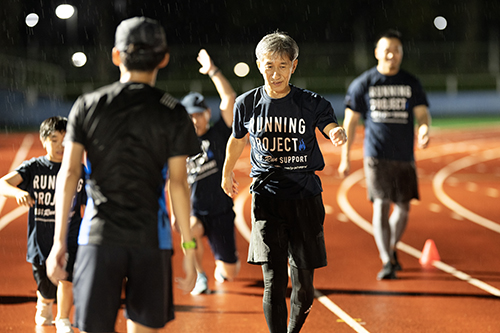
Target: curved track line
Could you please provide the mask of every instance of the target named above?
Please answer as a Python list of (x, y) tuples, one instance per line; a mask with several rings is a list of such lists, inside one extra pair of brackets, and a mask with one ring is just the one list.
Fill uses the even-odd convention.
[[(25, 160), (28, 153), (34, 141), (33, 134), (27, 134), (24, 138), (19, 149), (18, 150), (9, 170), (10, 173), (13, 170)], [(0, 213), (1, 213), (5, 203), (6, 197), (0, 195)], [(2, 222), (6, 225), (13, 220), (4, 220), (7, 222)], [(5, 226), (0, 224), (0, 230)]]
[[(354, 223), (367, 232), (373, 235), (372, 225), (358, 214), (352, 207), (347, 199), (347, 193), (352, 186), (364, 178), (364, 173), (363, 169), (359, 169), (344, 179), (340, 186), (337, 196), (337, 200), (340, 207), (347, 217)], [(500, 297), (500, 290), (477, 279), (473, 278), (469, 275), (456, 269), (455, 268), (440, 261), (434, 261), (433, 266), (455, 277), (495, 296)], [(399, 241), (396, 248), (418, 259), (421, 257), (422, 252), (403, 242)]]
[[(251, 232), (245, 219), (244, 214), (244, 205), (246, 201), (250, 196), (249, 190), (250, 186), (249, 184), (243, 191), (241, 191), (234, 201), (234, 208), (236, 215), (235, 221), (235, 225), (237, 229), (243, 237), (249, 243)], [(315, 288), (315, 298), (329, 310), (341, 319), (355, 331), (358, 333), (370, 333), (366, 329), (344, 311), (326, 296), (317, 290)]]
[(500, 149), (496, 148), (482, 152), (479, 156), (468, 156), (451, 163), (437, 172), (433, 179), (433, 188), (436, 196), (446, 207), (467, 219), (475, 223), (498, 233), (500, 233), (500, 224), (496, 223), (477, 214), (465, 208), (452, 199), (444, 192), (443, 185), (446, 179), (452, 174), (460, 170), (473, 165), (498, 158), (500, 158)]
[(24, 214), (28, 212), (29, 208), (24, 206), (18, 206), (18, 207), (6, 214), (0, 218), (0, 231), (11, 222)]

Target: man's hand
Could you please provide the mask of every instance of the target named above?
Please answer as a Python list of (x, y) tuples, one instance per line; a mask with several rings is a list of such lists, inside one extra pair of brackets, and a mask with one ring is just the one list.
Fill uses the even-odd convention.
[(66, 246), (55, 240), (49, 255), (46, 261), (46, 265), (47, 275), (53, 284), (57, 286), (60, 280), (65, 280), (67, 277), (67, 273), (65, 269), (67, 264), (66, 253)]
[(238, 187), (239, 189), (239, 184), (236, 180), (234, 176), (234, 172), (231, 172), (230, 176), (227, 177), (223, 176), (222, 179), (221, 186), (226, 194), (232, 198), (234, 198), (239, 192)]
[(428, 126), (424, 125), (423, 125), (419, 127), (419, 129), (417, 139), (417, 144), (418, 148), (423, 149), (427, 148), (430, 140), (428, 130)]
[(200, 73), (207, 75), (209, 72), (215, 68), (215, 66), (209, 55), (205, 49), (201, 49), (198, 55), (197, 60), (200, 64), (202, 66), (199, 70)]
[(195, 249), (189, 249), (185, 250), (184, 249), (183, 269), (186, 275), (185, 278), (176, 278), (177, 285), (184, 293), (188, 293), (192, 291), (195, 286), (197, 277), (197, 272), (195, 266)]
[(329, 131), (329, 136), (331, 141), (334, 146), (340, 146), (346, 143), (347, 141), (347, 135), (343, 127), (337, 126)]
[(34, 203), (35, 205), (35, 200), (31, 197), (29, 193), (25, 191), (20, 191), (18, 195), (16, 195), (16, 201), (19, 206), (33, 207)]
[(349, 161), (346, 160), (342, 158), (338, 168), (339, 177), (344, 178), (348, 176), (350, 172), (350, 165)]

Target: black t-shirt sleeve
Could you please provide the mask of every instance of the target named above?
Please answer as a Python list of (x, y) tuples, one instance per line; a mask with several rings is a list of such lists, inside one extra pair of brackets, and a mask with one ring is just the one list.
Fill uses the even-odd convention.
[(170, 136), (172, 141), (170, 153), (171, 157), (182, 155), (186, 155), (191, 156), (195, 155), (201, 152), (199, 141), (194, 128), (192, 121), (187, 113), (183, 108), (181, 104), (178, 104), (174, 110), (178, 113), (176, 119), (175, 133)]
[(17, 187), (23, 190), (27, 190), (30, 178), (31, 179), (32, 178), (31, 173), (30, 165), (32, 164), (32, 160), (28, 161), (24, 161), (15, 171), (21, 176), (23, 180)]
[(68, 142), (75, 142), (79, 143), (83, 145), (85, 144), (85, 136), (83, 132), (82, 120), (84, 116), (84, 101), (82, 96), (77, 99), (77, 100), (74, 104), (71, 110), (68, 118), (68, 122), (66, 130), (65, 141)]
[(328, 135), (323, 132), (324, 128), (328, 125), (332, 123), (338, 123), (337, 119), (334, 112), (333, 108), (330, 102), (323, 98), (321, 98), (318, 104), (316, 115), (316, 121), (317, 127), (325, 138), (329, 139)]

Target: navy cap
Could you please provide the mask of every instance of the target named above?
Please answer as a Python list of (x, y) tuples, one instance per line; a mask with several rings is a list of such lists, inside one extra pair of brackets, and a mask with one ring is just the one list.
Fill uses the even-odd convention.
[(123, 21), (122, 21), (116, 30), (115, 37), (115, 47), (121, 52), (133, 53), (138, 50), (141, 51), (151, 51), (157, 53), (167, 52), (168, 51), (165, 32), (162, 26), (157, 21), (144, 17), (134, 17)]
[(207, 104), (205, 103), (204, 96), (199, 93), (195, 92), (192, 92), (187, 95), (181, 100), (181, 104), (185, 107), (189, 115), (190, 114), (191, 114), (203, 112), (208, 108)]

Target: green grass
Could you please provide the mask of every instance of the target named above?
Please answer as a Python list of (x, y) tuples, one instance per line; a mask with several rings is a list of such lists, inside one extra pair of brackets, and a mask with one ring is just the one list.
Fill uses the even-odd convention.
[(432, 118), (432, 127), (449, 128), (453, 128), (468, 127), (475, 126), (473, 127), (490, 126), (500, 126), (500, 116), (473, 116), (451, 117), (436, 117)]

